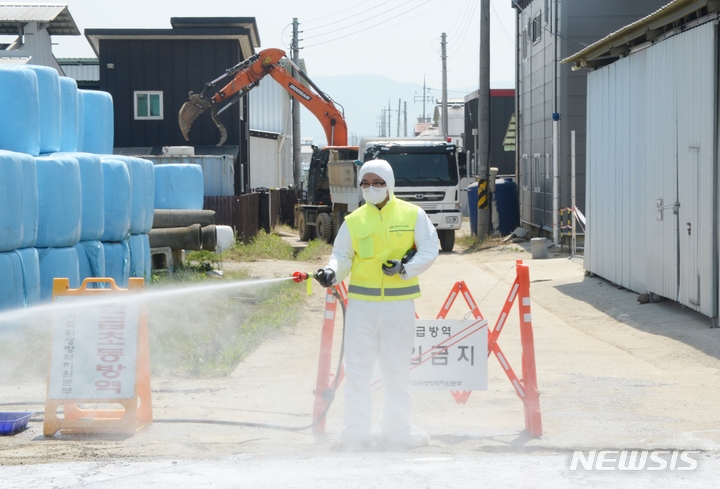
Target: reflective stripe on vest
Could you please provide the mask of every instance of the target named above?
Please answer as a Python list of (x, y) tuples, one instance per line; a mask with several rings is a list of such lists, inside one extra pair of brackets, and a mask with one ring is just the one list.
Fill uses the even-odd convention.
[(418, 206), (393, 198), (380, 210), (370, 205), (364, 205), (347, 216), (346, 220), (354, 251), (354, 255), (348, 291), (349, 297), (368, 301), (396, 301), (420, 297), (420, 288), (416, 277), (404, 281), (399, 275), (387, 276), (382, 272), (382, 264), (391, 259), (400, 260), (414, 245), (414, 233), (418, 210)]
[[(348, 293), (374, 297), (382, 297), (382, 288), (375, 288), (363, 287), (351, 284), (348, 288)], [(393, 297), (420, 293), (420, 289), (419, 284), (413, 286), (398, 288), (385, 288), (385, 296)]]

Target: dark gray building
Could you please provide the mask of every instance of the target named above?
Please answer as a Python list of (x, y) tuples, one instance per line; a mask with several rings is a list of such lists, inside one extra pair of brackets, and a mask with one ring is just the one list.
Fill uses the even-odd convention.
[[(489, 167), (498, 167), (498, 175), (516, 175), (514, 151), (507, 151), (503, 144), (515, 107), (515, 91), (511, 89), (490, 89), (490, 109)], [(476, 176), (477, 172), (474, 163), (477, 159), (475, 153), (475, 149), (477, 138), (476, 134), (478, 127), (478, 91), (475, 91), (464, 97), (465, 109), (464, 113), (465, 119), (463, 147), (469, 167), (468, 175)]]
[[(572, 71), (570, 65), (561, 65), (560, 61), (613, 32), (659, 9), (668, 0), (607, 0), (599, 1), (577, 0), (510, 0), (517, 13), (516, 37), (517, 79), (517, 145), (516, 150), (521, 224), (530, 228), (534, 234), (552, 234), (554, 230), (554, 209), (571, 207), (571, 155), (570, 132), (576, 131), (576, 170), (577, 206), (581, 211), (585, 211), (585, 145), (586, 123), (586, 71)], [(553, 138), (553, 114), (560, 115)], [(553, 157), (557, 157), (558, 173), (553, 175)], [(558, 187), (557, 199), (553, 194), (553, 182), (556, 178)], [(555, 138), (557, 153), (553, 152)]]
[[(209, 114), (204, 114), (193, 123), (189, 142), (184, 140), (178, 125), (178, 111), (187, 100), (189, 91), (200, 92), (206, 83), (217, 78), (229, 68), (253, 55), (260, 44), (255, 18), (224, 18), (171, 18), (172, 29), (86, 29), (85, 34), (99, 60), (99, 89), (109, 93), (113, 96), (116, 152), (124, 152), (122, 148), (131, 148), (134, 154), (158, 153), (163, 146), (194, 145), (197, 154), (217, 154), (218, 131)], [(247, 182), (249, 136), (247, 95), (220, 116), (227, 130), (227, 141), (221, 151), (233, 155), (235, 163), (235, 187), (237, 194), (248, 190), (242, 186)]]

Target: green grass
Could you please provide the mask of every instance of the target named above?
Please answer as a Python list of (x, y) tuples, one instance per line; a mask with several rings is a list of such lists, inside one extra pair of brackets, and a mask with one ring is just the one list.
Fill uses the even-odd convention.
[(295, 258), (299, 261), (310, 261), (308, 262), (324, 260), (332, 251), (332, 245), (320, 240), (312, 240), (308, 242), (308, 246), (299, 252)]
[(187, 294), (149, 304), (147, 313), (151, 348), (151, 361), (153, 374), (167, 376), (214, 376), (227, 375), (268, 336), (293, 327), (299, 318), (300, 305), (304, 299), (304, 288), (291, 281), (257, 286), (247, 279), (234, 288)]
[(223, 259), (234, 261), (256, 261), (262, 259), (285, 260), (294, 260), (294, 252), (292, 246), (277, 235), (273, 234), (269, 234), (261, 230), (249, 243), (238, 242), (233, 247), (222, 254)]
[(252, 284), (247, 271), (235, 272), (226, 271), (222, 278), (208, 277), (207, 272), (218, 269), (223, 261), (246, 262), (263, 259), (282, 260), (321, 261), (333, 250), (331, 245), (314, 239), (295, 258), (293, 248), (276, 234), (269, 234), (262, 231), (248, 243), (240, 242), (220, 255), (208, 251), (188, 252), (185, 265), (175, 268), (172, 275), (154, 274), (150, 287), (167, 287), (218, 283), (231, 280), (243, 280), (237, 288), (194, 293), (148, 305), (148, 319), (151, 348), (152, 375), (205, 377), (227, 375), (245, 358), (261, 344), (263, 339), (293, 327), (299, 318), (302, 303), (305, 299), (305, 287), (292, 282), (282, 282), (264, 286)]
[(464, 235), (456, 238), (456, 245), (465, 248), (465, 252), (477, 252), (503, 245), (502, 244), (502, 237), (495, 237), (488, 235), (484, 237), (484, 239), (480, 240), (477, 235)]

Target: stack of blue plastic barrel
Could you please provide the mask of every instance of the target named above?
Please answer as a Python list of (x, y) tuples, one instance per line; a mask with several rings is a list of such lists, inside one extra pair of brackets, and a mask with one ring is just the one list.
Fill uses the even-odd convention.
[(28, 306), (51, 299), (53, 278), (69, 277), (71, 287), (77, 287), (88, 277), (112, 277), (121, 286), (126, 286), (130, 276), (150, 279), (151, 273), (148, 233), (152, 227), (155, 193), (153, 164), (146, 160), (113, 155), (113, 109), (111, 96), (106, 92), (79, 90), (74, 80), (58, 76), (58, 72), (50, 67), (2, 65), (0, 71), (0, 220), (0, 310)]

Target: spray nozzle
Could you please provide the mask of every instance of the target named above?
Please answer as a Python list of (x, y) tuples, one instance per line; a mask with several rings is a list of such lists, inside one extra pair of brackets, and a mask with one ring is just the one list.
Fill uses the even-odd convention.
[(307, 279), (314, 276), (313, 274), (309, 274), (304, 272), (297, 271), (292, 274), (293, 282), (299, 283), (306, 280), (306, 293), (308, 296), (312, 295), (312, 281)]
[(309, 274), (304, 272), (297, 271), (292, 274), (293, 280), (297, 283), (307, 280), (310, 276)]

